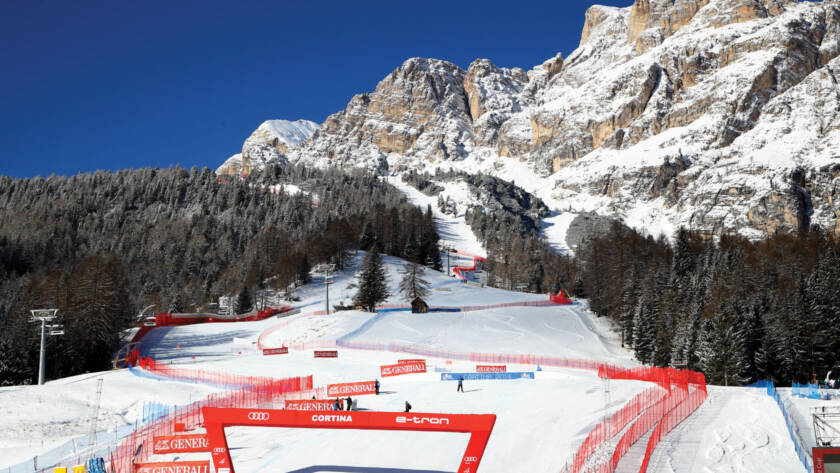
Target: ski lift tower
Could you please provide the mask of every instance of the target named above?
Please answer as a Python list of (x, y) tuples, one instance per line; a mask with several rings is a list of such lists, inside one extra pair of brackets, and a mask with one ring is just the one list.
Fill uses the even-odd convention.
[(331, 274), (335, 271), (335, 264), (330, 264), (325, 263), (317, 265), (313, 270), (324, 274), (325, 298), (325, 315), (330, 315), (329, 296), (329, 286), (331, 283), (329, 279)]
[(814, 468), (814, 473), (829, 473), (840, 472), (840, 406), (821, 406), (810, 409), (813, 419), (816, 446), (812, 452)]
[(39, 372), (38, 384), (43, 385), (45, 381), (45, 343), (46, 335), (55, 336), (64, 335), (64, 330), (62, 325), (58, 324), (47, 324), (47, 322), (51, 322), (55, 320), (57, 316), (58, 309), (36, 309), (30, 311), (31, 315), (30, 322), (36, 323), (41, 322), (41, 340), (40, 349)]

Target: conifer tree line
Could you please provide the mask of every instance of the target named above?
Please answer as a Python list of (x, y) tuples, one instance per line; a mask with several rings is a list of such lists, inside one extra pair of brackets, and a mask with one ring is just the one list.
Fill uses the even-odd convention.
[(723, 235), (717, 242), (680, 229), (673, 243), (644, 236), (620, 224), (614, 224), (609, 234), (595, 240), (582, 251), (578, 260), (582, 270), (582, 282), (578, 296), (587, 297), (594, 312), (614, 321), (626, 346), (632, 348), (640, 361), (661, 366), (687, 364), (687, 368), (703, 372), (711, 384), (738, 385), (761, 379), (773, 379), (780, 384), (809, 382), (815, 374), (822, 381), (828, 371), (840, 364), (840, 245), (837, 240), (818, 231), (797, 235), (777, 234), (761, 241), (752, 242), (736, 236)]
[[(66, 329), (66, 336), (49, 338), (47, 378), (53, 378), (106, 368), (118, 345), (120, 330), (136, 325), (135, 316), (141, 308), (154, 303), (153, 313), (194, 311), (224, 295), (236, 295), (270, 285), (280, 289), (306, 281), (311, 266), (325, 261), (344, 267), (352, 250), (379, 247), (383, 253), (440, 268), (438, 238), (430, 209), (420, 209), (408, 203), (401, 192), (371, 174), (360, 171), (320, 170), (291, 165), (284, 168), (272, 166), (247, 179), (219, 178), (211, 169), (145, 169), (26, 179), (0, 177), (0, 273), (0, 384), (18, 384), (37, 377), (38, 329), (27, 321), (31, 308), (58, 308)], [(265, 185), (295, 185), (302, 191), (274, 194)]]

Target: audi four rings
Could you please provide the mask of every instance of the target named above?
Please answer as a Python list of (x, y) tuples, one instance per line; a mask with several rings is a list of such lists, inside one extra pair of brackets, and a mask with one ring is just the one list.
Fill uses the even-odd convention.
[(248, 418), (249, 420), (260, 421), (265, 421), (269, 419), (269, 413), (267, 412), (249, 412), (248, 414)]

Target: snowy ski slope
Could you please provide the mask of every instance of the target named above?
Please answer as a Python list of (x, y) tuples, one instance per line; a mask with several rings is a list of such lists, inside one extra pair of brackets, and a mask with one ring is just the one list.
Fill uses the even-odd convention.
[[(635, 364), (605, 321), (590, 314), (585, 303), (570, 307), (508, 307), (457, 313), (413, 314), (397, 312), (377, 316), (352, 310), (324, 317), (312, 313), (323, 308), (323, 281), (317, 278), (299, 291), (302, 313), (288, 317), (232, 324), (210, 324), (154, 329), (142, 343), (143, 354), (161, 361), (213, 371), (275, 377), (314, 375), (316, 387), (337, 382), (363, 381), (378, 378), (379, 366), (416, 355), (339, 348), (338, 359), (314, 359), (311, 350), (292, 350), (289, 355), (263, 356), (255, 350), (260, 334), (264, 345), (328, 342), (352, 333), (351, 341), (413, 344), (445, 350), (536, 354), (607, 361), (628, 366)], [(428, 373), (382, 379), (382, 395), (357, 397), (359, 410), (401, 411), (407, 400), (416, 412), (495, 413), (498, 417), (480, 472), (559, 472), (581, 441), (604, 416), (621, 408), (629, 399), (649, 386), (643, 382), (611, 381), (608, 399), (602, 381), (592, 372), (544, 367), (533, 380), (466, 382), (466, 393), (456, 393), (454, 383), (441, 381), (437, 370), (474, 371), (474, 363), (427, 357)], [(122, 434), (140, 419), (143, 401), (184, 404), (219, 390), (215, 387), (142, 378), (123, 370), (78, 376), (38, 386), (0, 388), (0, 471), (32, 472), (31, 456), (41, 455), (43, 466), (49, 457), (73, 457), (73, 450), (82, 451), (82, 439), (89, 431), (96, 380), (104, 379), (99, 443)], [(466, 443), (466, 435), (393, 432), (234, 428), (227, 431), (237, 472), (352, 472), (405, 473), (454, 471)], [(803, 473), (779, 412), (771, 401), (746, 388), (713, 389), (710, 401), (667, 437), (656, 453), (651, 471), (682, 473), (696, 472), (765, 471)], [(444, 274), (428, 271), (427, 278), (434, 288), (427, 300), (433, 306), (472, 306), (545, 300), (547, 296), (511, 292), (456, 283)], [(352, 277), (363, 255), (359, 253), (353, 267), (335, 277), (330, 293), (333, 303), (352, 296)], [(385, 257), (391, 289), (395, 291), (402, 260)], [(158, 456), (160, 461), (208, 458), (204, 453)], [(508, 370), (535, 370), (537, 366), (511, 365)], [(633, 471), (631, 457), (619, 467)], [(387, 303), (404, 303), (396, 294)]]

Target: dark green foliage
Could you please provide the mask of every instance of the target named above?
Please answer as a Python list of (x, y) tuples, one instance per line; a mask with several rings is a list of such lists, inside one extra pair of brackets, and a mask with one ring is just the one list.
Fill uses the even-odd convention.
[(359, 276), (358, 291), (354, 298), (355, 303), (368, 312), (374, 312), (376, 305), (385, 300), (389, 296), (385, 271), (378, 248), (374, 247), (367, 254), (364, 260), (362, 270)]
[(598, 314), (614, 320), (626, 346), (632, 347), (640, 360), (659, 365), (687, 362), (688, 368), (702, 370), (711, 383), (731, 385), (772, 378), (783, 384), (810, 380), (816, 372), (819, 378), (840, 362), (840, 264), (837, 257), (838, 241), (817, 232), (799, 236), (778, 234), (757, 243), (724, 234), (717, 241), (684, 231), (678, 232), (673, 246), (664, 240), (644, 236), (624, 226), (615, 224), (608, 235), (590, 242), (579, 254), (583, 291), (590, 296), (590, 306)]
[(252, 307), (253, 303), (251, 294), (248, 286), (244, 286), (237, 296), (237, 301), (236, 305), (238, 313), (244, 313), (249, 311)]

